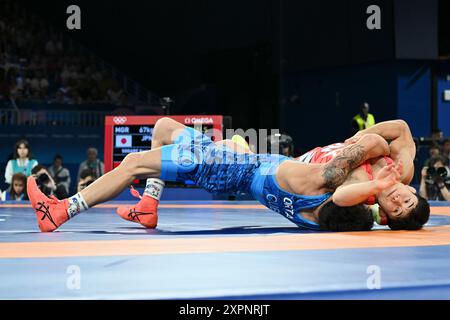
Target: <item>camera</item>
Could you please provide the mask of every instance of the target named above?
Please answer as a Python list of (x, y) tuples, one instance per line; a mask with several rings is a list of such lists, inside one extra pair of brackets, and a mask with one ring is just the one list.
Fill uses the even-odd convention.
[(427, 170), (427, 178), (426, 182), (430, 184), (434, 184), (436, 181), (449, 180), (450, 178), (450, 170), (449, 168), (445, 166), (446, 167), (433, 168), (435, 167), (429, 167)]
[(42, 173), (36, 177), (36, 182), (38, 186), (38, 187), (41, 191), (43, 193), (47, 196), (49, 196), (52, 194), (52, 190), (48, 185), (49, 181), (50, 183), (50, 177), (46, 174), (48, 173)]
[[(269, 150), (267, 150), (271, 153), (283, 154), (287, 156), (293, 156), (294, 150), (294, 145), (292, 137), (286, 134), (282, 134), (278, 133), (272, 135), (268, 137), (267, 142), (268, 142)], [(286, 150), (287, 152), (289, 154), (286, 154)]]

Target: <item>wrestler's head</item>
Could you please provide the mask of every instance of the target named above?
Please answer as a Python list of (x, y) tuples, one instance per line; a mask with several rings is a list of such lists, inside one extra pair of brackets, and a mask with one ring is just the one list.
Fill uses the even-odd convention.
[(413, 187), (400, 183), (398, 183), (382, 191), (378, 196), (378, 203), (380, 207), (380, 211), (379, 212), (381, 217), (386, 217), (390, 228), (394, 230), (418, 230), (429, 220), (430, 208), (427, 200), (417, 194), (415, 189)]
[(346, 207), (341, 207), (337, 205), (332, 201), (328, 201), (319, 211), (319, 225), (322, 230), (339, 231), (368, 231), (372, 229), (374, 222), (373, 216), (368, 206), (362, 204)]

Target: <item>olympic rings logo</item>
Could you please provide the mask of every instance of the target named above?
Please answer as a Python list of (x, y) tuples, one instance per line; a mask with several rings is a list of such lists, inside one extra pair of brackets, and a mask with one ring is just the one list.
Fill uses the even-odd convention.
[(125, 117), (114, 117), (113, 120), (114, 123), (120, 125), (121, 125), (127, 122), (127, 118)]

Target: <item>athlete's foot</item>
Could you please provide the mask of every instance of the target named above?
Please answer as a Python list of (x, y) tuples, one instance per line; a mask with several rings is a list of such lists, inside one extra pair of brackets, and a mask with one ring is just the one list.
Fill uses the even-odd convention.
[(132, 195), (141, 199), (140, 202), (133, 206), (121, 206), (117, 208), (117, 212), (119, 216), (128, 221), (139, 223), (147, 228), (156, 228), (158, 220), (157, 207), (158, 207), (159, 201), (151, 197), (144, 194), (142, 197), (139, 195), (138, 191), (131, 187), (131, 191)]
[(35, 178), (31, 177), (28, 177), (27, 182), (27, 192), (31, 205), (35, 212), (39, 228), (43, 232), (52, 232), (69, 219), (67, 212), (68, 206), (68, 200), (59, 200), (52, 196), (48, 197), (41, 192), (37, 186)]

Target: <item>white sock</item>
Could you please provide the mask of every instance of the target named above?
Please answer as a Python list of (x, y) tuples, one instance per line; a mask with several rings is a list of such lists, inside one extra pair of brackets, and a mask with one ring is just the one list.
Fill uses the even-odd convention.
[(68, 207), (67, 212), (70, 220), (72, 218), (81, 212), (86, 210), (90, 208), (89, 207), (83, 197), (80, 193), (77, 193), (77, 194), (73, 196), (68, 198)]
[(160, 200), (165, 184), (161, 179), (153, 178), (148, 178), (144, 192), (144, 195), (146, 195), (158, 201)]

